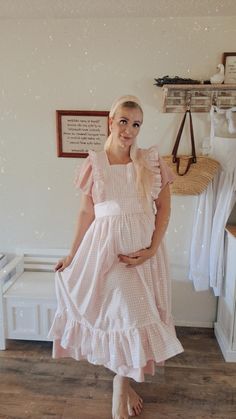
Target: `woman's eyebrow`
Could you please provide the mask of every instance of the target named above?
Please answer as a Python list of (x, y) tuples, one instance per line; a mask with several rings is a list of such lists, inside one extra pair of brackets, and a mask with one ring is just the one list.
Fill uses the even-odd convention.
[[(129, 121), (129, 118), (125, 117), (122, 117), (121, 115), (120, 119), (124, 119), (128, 121)], [(136, 123), (140, 123), (141, 125), (141, 121), (137, 120), (133, 122)]]

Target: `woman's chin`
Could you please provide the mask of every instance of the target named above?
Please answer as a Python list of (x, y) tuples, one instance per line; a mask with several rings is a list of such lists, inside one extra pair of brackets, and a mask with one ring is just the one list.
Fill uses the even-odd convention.
[(129, 148), (132, 144), (134, 142), (130, 141), (120, 141), (120, 147), (123, 149)]

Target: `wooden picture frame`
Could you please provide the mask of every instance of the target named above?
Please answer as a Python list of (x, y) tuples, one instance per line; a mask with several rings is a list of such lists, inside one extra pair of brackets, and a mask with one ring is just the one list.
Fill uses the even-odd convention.
[(225, 76), (224, 83), (227, 84), (236, 84), (236, 52), (226, 52), (224, 53), (223, 54), (223, 62), (225, 70)]
[(109, 111), (64, 110), (56, 110), (57, 134), (57, 157), (66, 157), (83, 158), (87, 157), (89, 150), (99, 151), (103, 149), (106, 140), (109, 132)]

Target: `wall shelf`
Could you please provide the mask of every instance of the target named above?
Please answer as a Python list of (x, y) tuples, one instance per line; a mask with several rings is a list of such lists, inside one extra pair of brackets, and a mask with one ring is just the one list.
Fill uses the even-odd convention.
[(163, 100), (163, 112), (173, 113), (174, 112), (184, 112), (189, 107), (192, 112), (209, 112), (212, 105), (215, 105), (220, 108), (227, 109), (236, 105), (236, 84), (194, 84), (190, 85), (186, 84), (167, 84), (162, 87), (164, 95)]

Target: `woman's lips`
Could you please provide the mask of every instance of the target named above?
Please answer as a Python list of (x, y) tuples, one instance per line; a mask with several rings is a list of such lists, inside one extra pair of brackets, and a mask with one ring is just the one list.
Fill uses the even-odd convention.
[(133, 139), (130, 137), (126, 137), (122, 136), (121, 139), (123, 141), (129, 141)]

